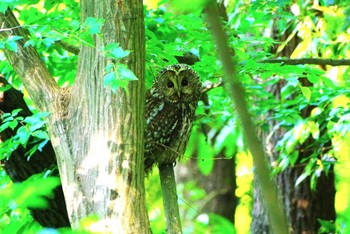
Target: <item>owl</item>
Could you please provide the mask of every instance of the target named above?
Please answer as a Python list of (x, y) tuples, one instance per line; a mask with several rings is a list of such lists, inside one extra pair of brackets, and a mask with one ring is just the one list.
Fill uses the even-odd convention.
[(198, 75), (190, 66), (183, 64), (176, 64), (165, 67), (161, 70), (155, 78), (152, 86), (146, 94), (146, 109), (145, 120), (146, 124), (145, 133), (145, 168), (146, 174), (150, 171), (153, 165), (159, 165), (173, 163), (184, 154), (189, 138), (194, 119), (195, 111), (197, 107), (200, 96), (201, 83)]

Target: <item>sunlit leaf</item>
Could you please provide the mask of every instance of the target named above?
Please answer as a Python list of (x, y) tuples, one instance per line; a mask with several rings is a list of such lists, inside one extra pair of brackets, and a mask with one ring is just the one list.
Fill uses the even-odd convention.
[(198, 156), (197, 162), (199, 170), (200, 170), (202, 174), (207, 175), (212, 171), (214, 164), (214, 157), (215, 155), (212, 148), (208, 143), (205, 138), (203, 134), (201, 134), (198, 138), (197, 146)]
[(104, 21), (103, 19), (99, 19), (91, 17), (87, 17), (85, 21), (82, 26), (86, 27), (90, 35), (91, 34), (97, 34), (101, 32), (101, 29), (103, 25)]
[(311, 92), (310, 88), (302, 86), (300, 88), (302, 92), (302, 93), (307, 100), (310, 101), (311, 96)]
[(119, 64), (117, 67), (117, 71), (120, 77), (120, 79), (129, 81), (138, 80), (134, 73), (126, 66), (123, 64)]

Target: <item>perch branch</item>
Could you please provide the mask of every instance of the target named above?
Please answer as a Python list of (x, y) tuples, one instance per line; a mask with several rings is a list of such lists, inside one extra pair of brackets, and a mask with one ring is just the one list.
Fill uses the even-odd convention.
[(55, 42), (55, 45), (62, 48), (67, 51), (73, 54), (78, 55), (80, 51), (79, 47), (74, 46), (64, 41), (60, 40)]
[(171, 234), (175, 234), (182, 233), (181, 223), (178, 204), (177, 201), (178, 200), (177, 193), (176, 184), (173, 166), (172, 164), (166, 164), (159, 167), (160, 178), (163, 197), (163, 205), (165, 213), (166, 221), (167, 233)]
[(206, 11), (209, 28), (212, 32), (219, 56), (223, 66), (225, 83), (229, 91), (233, 101), (236, 103), (236, 110), (243, 127), (244, 134), (246, 138), (248, 146), (252, 155), (258, 184), (269, 217), (269, 221), (273, 233), (284, 234), (288, 234), (288, 227), (285, 215), (278, 199), (277, 186), (270, 177), (271, 174), (267, 164), (262, 146), (255, 133), (256, 131), (248, 110), (244, 91), (236, 71), (236, 63), (228, 52), (230, 50), (227, 39), (227, 36), (222, 26), (221, 21), (218, 15), (218, 10), (214, 1), (208, 4)]
[[(7, 59), (21, 79), (29, 94), (40, 111), (50, 111), (47, 107), (54, 101), (56, 92), (59, 88), (55, 81), (49, 73), (44, 63), (37, 52), (34, 47), (30, 46), (24, 47), (25, 43), (28, 39), (29, 32), (21, 27), (19, 23), (11, 10), (7, 9), (5, 13), (0, 13), (0, 23), (1, 27), (0, 36), (1, 39), (6, 39), (12, 36), (19, 36), (22, 38), (15, 41), (17, 52), (6, 49), (3, 50)], [(12, 29), (10, 30), (4, 30), (6, 29)]]

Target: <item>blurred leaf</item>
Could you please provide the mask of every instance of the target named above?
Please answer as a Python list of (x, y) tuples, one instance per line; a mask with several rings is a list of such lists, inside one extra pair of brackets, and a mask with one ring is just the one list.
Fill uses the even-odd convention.
[(12, 86), (8, 84), (4, 86), (1, 86), (0, 88), (0, 92), (5, 92), (11, 89), (12, 87)]
[(5, 188), (0, 190), (0, 202), (2, 209), (7, 209), (7, 207), (16, 208), (14, 207), (37, 208), (43, 208), (47, 207), (47, 198), (53, 199), (53, 189), (57, 187), (60, 183), (60, 179), (57, 177), (49, 177), (43, 178), (42, 174), (37, 174), (32, 176), (25, 181), (21, 183), (14, 184), (10, 187)]
[(206, 140), (204, 135), (202, 134), (201, 133), (198, 137), (197, 145), (198, 157), (197, 162), (200, 172), (204, 175), (209, 175), (211, 172), (213, 168), (214, 164), (214, 157), (215, 155), (212, 148), (208, 143)]
[(89, 34), (97, 34), (101, 32), (101, 29), (103, 25), (104, 21), (104, 19), (100, 19), (91, 17), (87, 17), (85, 21), (82, 25), (82, 26), (87, 28)]
[(302, 93), (307, 100), (308, 101), (310, 101), (311, 95), (311, 93), (310, 88), (301, 86), (300, 88), (302, 92)]
[(119, 75), (120, 79), (130, 81), (138, 80), (134, 73), (125, 65), (123, 64), (118, 64), (117, 68), (117, 72)]
[(5, 44), (6, 49), (11, 50), (9, 51), (17, 52), (17, 44), (16, 40), (17, 41), (23, 38), (24, 37), (18, 36), (9, 36), (11, 37), (7, 38), (7, 40)]
[(170, 2), (173, 8), (178, 12), (184, 14), (188, 13), (199, 12), (203, 10), (206, 5), (209, 1), (210, 0), (194, 0), (190, 2), (189, 2), (185, 0), (171, 0)]
[(108, 44), (104, 47), (103, 51), (106, 55), (106, 56), (110, 58), (117, 59), (117, 60), (125, 57), (129, 55), (130, 53), (131, 52), (127, 50), (123, 50), (118, 43), (110, 43), (112, 44)]

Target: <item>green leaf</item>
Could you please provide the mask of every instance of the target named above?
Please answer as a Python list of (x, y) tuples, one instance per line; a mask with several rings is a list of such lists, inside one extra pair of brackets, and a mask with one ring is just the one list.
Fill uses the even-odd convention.
[(17, 43), (14, 41), (9, 41), (5, 43), (5, 48), (11, 51), (16, 52), (17, 52)]
[(118, 74), (120, 78), (120, 79), (130, 81), (134, 80), (138, 80), (134, 73), (125, 65), (123, 64), (118, 64), (117, 69)]
[(36, 132), (35, 130), (32, 134), (32, 136), (36, 137), (40, 139), (49, 139), (49, 136), (46, 131), (41, 130), (37, 130)]
[(321, 229), (319, 233), (336, 233), (337, 227), (336, 229), (336, 225), (332, 222), (327, 220), (317, 219), (321, 226)]
[(300, 88), (304, 97), (308, 100), (306, 101), (310, 101), (311, 96), (311, 92), (310, 88), (302, 86), (300, 86)]
[(5, 92), (12, 88), (13, 87), (9, 84), (6, 85), (1, 87), (0, 88), (0, 92)]
[(33, 132), (38, 129), (44, 126), (45, 124), (45, 120), (44, 122), (41, 118), (37, 118), (39, 117), (35, 115), (27, 117), (23, 121), (29, 125), (29, 131), (32, 132)]
[(24, 45), (24, 49), (25, 48), (29, 46), (35, 46), (35, 41), (31, 39), (27, 41), (26, 41)]
[(0, 127), (0, 132), (1, 132), (5, 130), (10, 126), (11, 122), (7, 122), (3, 123)]
[(297, 179), (295, 183), (295, 187), (296, 187), (309, 176), (308, 173), (305, 172), (301, 174)]
[(11, 113), (12, 116), (14, 117), (18, 115), (18, 113), (22, 111), (22, 109), (20, 108), (16, 109), (14, 109)]
[(124, 50), (120, 47), (118, 43), (111, 43), (106, 45), (103, 50), (107, 58), (108, 57), (113, 59), (117, 59), (117, 60), (125, 57), (129, 55), (130, 53), (130, 51), (126, 50)]
[(15, 136), (14, 139), (19, 141), (21, 145), (22, 145), (25, 149), (31, 134), (30, 133), (26, 128), (27, 127), (22, 126), (20, 127), (19, 127)]
[(10, 36), (7, 40), (5, 44), (6, 49), (11, 50), (9, 51), (17, 52), (17, 43), (16, 41), (21, 39), (24, 37), (20, 36)]
[(214, 155), (213, 148), (208, 143), (205, 138), (204, 134), (200, 134), (198, 137), (197, 148), (198, 157), (197, 164), (199, 169), (203, 175), (209, 175), (211, 172), (214, 166), (214, 159), (215, 153)]
[(114, 72), (111, 72), (107, 73), (104, 77), (104, 84), (105, 88), (106, 86), (110, 86), (114, 81), (115, 83), (116, 77), (116, 73)]
[(103, 25), (104, 21), (105, 20), (91, 17), (87, 17), (85, 21), (82, 26), (86, 28), (87, 28), (89, 34), (97, 34), (101, 32), (101, 29)]
[(209, 227), (211, 227), (211, 233), (228, 233), (235, 234), (236, 232), (235, 227), (231, 221), (224, 217), (213, 213), (209, 214)]
[(209, 1), (210, 0), (194, 0), (190, 1), (186, 0), (174, 0), (170, 1), (171, 5), (175, 10), (176, 11), (184, 14), (189, 13), (195, 13), (193, 12), (199, 13), (203, 10)]
[(55, 188), (60, 184), (60, 179), (57, 177), (43, 177), (44, 174), (35, 174), (27, 179), (27, 180), (21, 183), (14, 184), (10, 187), (0, 190), (0, 204), (4, 207), (10, 207), (15, 208), (19, 207), (30, 208), (46, 208), (48, 204), (47, 198), (53, 198), (54, 195), (53, 190)]

